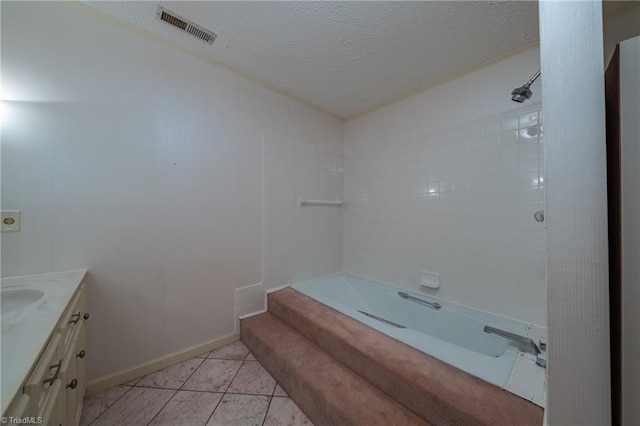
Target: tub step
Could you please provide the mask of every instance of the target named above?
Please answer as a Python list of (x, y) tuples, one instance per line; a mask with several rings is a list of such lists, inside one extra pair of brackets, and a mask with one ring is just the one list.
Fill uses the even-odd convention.
[(257, 316), (241, 320), (241, 339), (254, 355), (305, 413), (317, 426), (322, 425), (429, 425), (427, 423), (320, 349), (310, 341), (275, 316), (267, 312)]
[(268, 310), (337, 360), (429, 423), (435, 424), (533, 425), (540, 426), (543, 420), (543, 409), (534, 404), (428, 355), (371, 328), (291, 288), (287, 288), (268, 295)]

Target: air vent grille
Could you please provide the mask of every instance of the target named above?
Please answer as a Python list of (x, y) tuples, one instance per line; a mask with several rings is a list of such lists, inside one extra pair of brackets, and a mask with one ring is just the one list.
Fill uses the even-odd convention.
[(176, 14), (165, 9), (158, 5), (158, 11), (157, 15), (158, 19), (167, 23), (181, 30), (210, 44), (212, 44), (216, 37), (216, 34), (177, 15)]

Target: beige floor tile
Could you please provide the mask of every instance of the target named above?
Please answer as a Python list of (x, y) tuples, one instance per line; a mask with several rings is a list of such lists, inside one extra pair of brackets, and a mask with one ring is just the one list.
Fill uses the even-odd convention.
[(259, 426), (263, 423), (269, 404), (270, 397), (264, 396), (226, 394), (222, 399), (206, 426), (228, 426), (232, 425), (241, 426)]
[(205, 425), (207, 421), (213, 412), (223, 395), (220, 393), (179, 391), (174, 396), (150, 424), (154, 426), (169, 426), (184, 425), (188, 426)]
[(209, 353), (208, 358), (223, 359), (240, 360), (244, 360), (247, 356), (249, 352), (245, 345), (240, 341), (238, 341), (233, 343), (212, 351)]
[(279, 384), (277, 384), (273, 395), (276, 396), (288, 397), (289, 396)]
[(210, 353), (210, 351), (207, 351), (207, 352), (197, 355), (196, 358), (207, 358)]
[(82, 426), (86, 426), (94, 420), (110, 406), (129, 390), (130, 386), (124, 386), (120, 385), (92, 395), (84, 398), (80, 424)]
[(146, 425), (160, 410), (171, 398), (175, 394), (174, 390), (133, 387), (126, 394), (99, 416), (92, 426), (113, 426)]
[(235, 393), (268, 395), (272, 394), (276, 383), (270, 374), (256, 361), (245, 361), (243, 364), (226, 392)]
[(241, 361), (214, 359), (205, 359), (195, 372), (183, 386), (182, 390), (191, 390), (215, 392), (224, 392), (233, 379), (243, 362)]
[(290, 398), (274, 397), (271, 402), (267, 415), (264, 422), (264, 426), (312, 426), (313, 424), (299, 408)]
[(134, 379), (123, 384), (125, 386), (135, 386), (142, 378), (143, 377), (139, 377), (135, 379)]
[(247, 360), (256, 360), (255, 356), (251, 353), (249, 353), (246, 359)]
[(184, 383), (202, 363), (205, 360), (201, 358), (194, 358), (171, 366), (162, 370), (157, 371), (142, 378), (137, 384), (137, 386), (141, 386), (162, 388), (179, 389)]

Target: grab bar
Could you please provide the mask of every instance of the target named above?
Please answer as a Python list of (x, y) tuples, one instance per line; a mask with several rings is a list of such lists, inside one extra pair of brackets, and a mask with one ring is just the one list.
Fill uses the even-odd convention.
[(338, 199), (329, 201), (323, 200), (307, 200), (302, 196), (298, 196), (297, 201), (298, 207), (309, 206), (330, 206), (341, 207), (344, 203)]
[(441, 305), (438, 303), (430, 302), (426, 300), (414, 297), (405, 292), (398, 292), (398, 295), (403, 298), (409, 300), (425, 305), (434, 309), (440, 309)]
[(398, 328), (407, 328), (404, 326), (394, 322), (375, 315), (362, 311), (357, 311), (367, 316), (387, 324)]

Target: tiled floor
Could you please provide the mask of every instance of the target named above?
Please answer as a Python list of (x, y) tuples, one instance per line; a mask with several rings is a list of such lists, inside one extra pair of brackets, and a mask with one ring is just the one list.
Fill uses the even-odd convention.
[(262, 425), (277, 426), (312, 425), (311, 422), (270, 375), (255, 359), (240, 341), (218, 349), (85, 398), (80, 426), (166, 425), (171, 426), (241, 426)]

